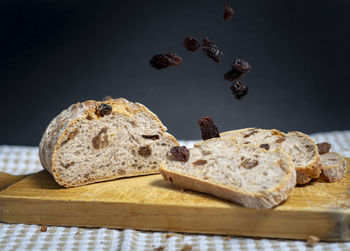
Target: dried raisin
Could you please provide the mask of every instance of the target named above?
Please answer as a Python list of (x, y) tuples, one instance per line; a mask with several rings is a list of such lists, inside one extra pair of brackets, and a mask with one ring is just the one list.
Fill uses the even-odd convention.
[(96, 110), (95, 113), (100, 116), (103, 117), (103, 116), (111, 114), (112, 110), (112, 106), (108, 104), (103, 103), (101, 104), (97, 107), (96, 106)]
[(319, 154), (323, 154), (328, 153), (331, 147), (331, 143), (330, 145), (328, 142), (325, 142), (317, 144)]
[(221, 57), (223, 53), (214, 42), (211, 41), (207, 38), (205, 38), (202, 42), (202, 49), (205, 54), (216, 62), (220, 62), (222, 58)]
[(243, 74), (249, 71), (251, 68), (250, 64), (246, 61), (242, 59), (234, 59), (234, 60), (231, 66), (232, 68), (233, 69)]
[(275, 140), (276, 143), (281, 143), (285, 141), (285, 137), (282, 137)]
[(187, 146), (175, 146), (170, 149), (170, 152), (175, 159), (179, 161), (186, 162), (188, 161), (190, 154), (189, 150), (185, 147)]
[(203, 140), (207, 140), (211, 138), (218, 137), (220, 137), (218, 128), (214, 122), (210, 117), (201, 117), (199, 121), (198, 122), (199, 125), (201, 130), (202, 138)]
[(248, 94), (248, 90), (249, 90), (248, 86), (247, 86), (243, 84), (239, 81), (235, 81), (233, 85), (231, 87), (232, 92), (234, 96), (238, 99), (242, 99), (241, 98)]
[(232, 82), (239, 79), (243, 74), (233, 69), (229, 70), (224, 76), (224, 79), (229, 81)]
[(246, 169), (250, 169), (258, 165), (259, 164), (258, 160), (249, 158), (245, 159), (245, 160), (241, 162), (241, 166)]
[(94, 149), (97, 150), (108, 146), (109, 144), (107, 132), (108, 128), (107, 127), (103, 127), (100, 132), (92, 139), (92, 144)]
[(224, 19), (225, 21), (229, 21), (232, 17), (234, 13), (233, 9), (228, 5), (226, 3), (225, 8), (224, 15)]
[(194, 52), (199, 50), (201, 45), (200, 46), (200, 41), (193, 37), (186, 37), (183, 44), (186, 49), (190, 51)]
[(197, 160), (192, 163), (194, 166), (201, 165), (205, 165), (207, 162), (207, 160), (206, 160), (201, 159)]
[(149, 63), (150, 63), (151, 66), (159, 70), (174, 65), (178, 65), (182, 63), (182, 58), (177, 55), (178, 54), (172, 53), (167, 53), (163, 54), (160, 54), (153, 56)]
[(257, 130), (253, 130), (251, 131), (245, 135), (244, 134), (244, 138), (247, 138), (259, 132)]
[(269, 144), (262, 144), (261, 143), (260, 148), (265, 148), (263, 149), (269, 150), (270, 148)]
[(251, 68), (250, 64), (246, 61), (241, 59), (235, 59), (231, 65), (231, 67), (232, 69), (227, 72), (224, 76), (224, 79), (229, 81), (232, 82), (237, 80), (242, 77), (242, 75), (250, 70)]
[(155, 140), (159, 139), (159, 135), (142, 135), (143, 138), (148, 139)]
[(150, 156), (152, 152), (151, 148), (147, 145), (145, 146), (139, 147), (138, 154), (144, 157), (146, 157)]

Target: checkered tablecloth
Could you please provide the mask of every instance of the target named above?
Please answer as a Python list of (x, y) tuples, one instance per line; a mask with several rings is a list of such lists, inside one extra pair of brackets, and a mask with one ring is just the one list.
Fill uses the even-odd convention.
[[(232, 236), (185, 234), (139, 231), (129, 229), (121, 230), (98, 228), (58, 227), (48, 226), (46, 231), (42, 231), (41, 226), (36, 225), (16, 224), (5, 224), (0, 222), (0, 250), (67, 250), (71, 251), (78, 250), (125, 250), (129, 251), (158, 250), (186, 250), (186, 247), (192, 247), (192, 250), (243, 250), (247, 251), (254, 250), (321, 250), (328, 251), (350, 250), (350, 242), (319, 242), (312, 248), (307, 246), (305, 241), (298, 241), (273, 239), (240, 238)], [(38, 159), (38, 147), (12, 146), (0, 146), (0, 171), (16, 175), (34, 173), (42, 169)], [(311, 135), (316, 142), (321, 142), (326, 141), (332, 144), (332, 150), (340, 153), (350, 158), (350, 131), (335, 131), (337, 132), (320, 133)], [(189, 146), (193, 146), (193, 141), (183, 141), (180, 143)]]

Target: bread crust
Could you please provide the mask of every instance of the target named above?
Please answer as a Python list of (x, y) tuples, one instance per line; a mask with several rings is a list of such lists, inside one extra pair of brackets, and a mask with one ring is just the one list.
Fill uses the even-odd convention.
[[(164, 179), (180, 187), (213, 195), (217, 197), (235, 202), (244, 205), (245, 207), (259, 209), (269, 209), (279, 204), (288, 198), (289, 195), (296, 184), (296, 173), (294, 168), (293, 168), (289, 159), (288, 164), (290, 172), (284, 177), (278, 187), (254, 194), (240, 189), (235, 189), (219, 184), (215, 184), (211, 182), (176, 172), (167, 170), (164, 163), (161, 164), (160, 171)], [(286, 153), (286, 158), (290, 157)]]
[(69, 185), (59, 176), (55, 166), (55, 158), (58, 149), (61, 145), (68, 137), (70, 132), (69, 128), (77, 124), (79, 119), (86, 118), (89, 114), (96, 117), (95, 112), (96, 106), (104, 103), (112, 106), (112, 113), (118, 115), (123, 115), (128, 117), (132, 117), (139, 112), (144, 112), (149, 114), (158, 124), (160, 129), (174, 144), (178, 145), (177, 140), (170, 134), (166, 133), (166, 129), (158, 117), (142, 104), (136, 102), (134, 103), (122, 98), (117, 99), (112, 99), (104, 101), (87, 100), (83, 102), (74, 104), (64, 110), (52, 120), (46, 129), (39, 145), (39, 156), (42, 166), (51, 174), (58, 184), (67, 187), (83, 185), (122, 177), (160, 173), (157, 170), (146, 173), (134, 173), (126, 175), (114, 175), (106, 178), (96, 179), (79, 184), (71, 184)]
[(346, 172), (346, 161), (344, 157), (338, 153), (334, 152), (332, 153), (335, 154), (342, 160), (341, 160), (338, 165), (326, 165), (322, 164), (321, 166), (322, 174), (327, 178), (329, 182), (336, 182), (340, 180), (345, 176)]

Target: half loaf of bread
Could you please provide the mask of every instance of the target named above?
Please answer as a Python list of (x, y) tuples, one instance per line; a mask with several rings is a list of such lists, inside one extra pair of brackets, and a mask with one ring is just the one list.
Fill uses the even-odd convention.
[(160, 164), (164, 159), (170, 148), (179, 144), (174, 137), (166, 132), (166, 129), (156, 115), (141, 104), (129, 102), (124, 98), (101, 101), (90, 100), (72, 105), (52, 120), (43, 135), (39, 148), (39, 154), (42, 165), (53, 176), (57, 183), (65, 187), (72, 187), (124, 177), (158, 173)]
[(214, 195), (221, 198), (236, 202), (250, 208), (263, 209), (271, 208), (279, 204), (286, 199), (296, 184), (296, 174), (289, 157), (283, 150), (278, 149), (269, 151), (252, 145), (247, 145), (237, 144), (233, 138), (229, 137), (213, 138), (199, 143), (189, 150), (190, 154), (188, 162), (177, 161), (171, 153), (168, 153), (166, 162), (161, 164), (160, 171), (164, 179), (180, 187)]

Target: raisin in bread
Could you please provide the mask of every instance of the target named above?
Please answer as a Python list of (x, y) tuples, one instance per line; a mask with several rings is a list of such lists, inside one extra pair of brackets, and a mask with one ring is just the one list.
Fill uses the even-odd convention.
[(45, 131), (39, 146), (39, 154), (41, 162), (44, 168), (51, 173), (55, 180), (61, 185), (67, 187), (78, 186), (96, 182), (131, 176), (158, 173), (160, 164), (171, 147), (178, 145), (176, 139), (165, 131), (166, 129), (156, 115), (141, 104), (129, 102), (125, 99), (121, 98), (101, 102), (90, 100), (72, 105), (53, 119)]
[(327, 178), (329, 182), (335, 182), (341, 180), (344, 176), (346, 172), (346, 162), (345, 158), (341, 155), (335, 152), (329, 152), (320, 155), (321, 162), (321, 166), (322, 174)]
[(320, 173), (320, 159), (317, 146), (313, 140), (306, 134), (299, 132), (290, 132), (286, 134), (275, 129), (267, 130), (269, 129), (247, 128), (245, 129), (235, 130), (226, 132), (219, 134), (223, 137), (234, 137), (239, 144), (253, 144), (266, 149), (274, 149), (281, 148), (290, 155), (293, 164), (297, 172), (297, 184), (306, 184), (313, 178), (319, 177)]
[(189, 150), (190, 154), (187, 162), (179, 161), (169, 152), (167, 156), (167, 161), (162, 163), (160, 171), (164, 179), (180, 187), (214, 195), (221, 198), (236, 202), (250, 208), (263, 209), (271, 208), (279, 204), (286, 199), (296, 184), (296, 174), (289, 157), (283, 150), (279, 149), (269, 151), (252, 145), (248, 145), (236, 144), (234, 139), (227, 137), (213, 138), (199, 143)]

